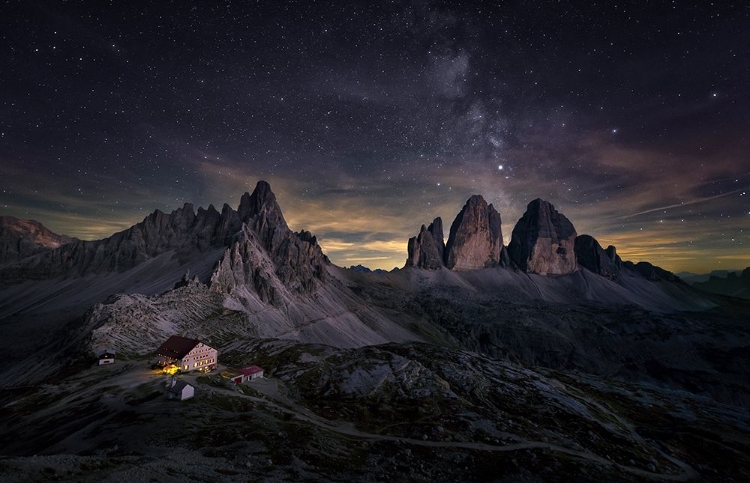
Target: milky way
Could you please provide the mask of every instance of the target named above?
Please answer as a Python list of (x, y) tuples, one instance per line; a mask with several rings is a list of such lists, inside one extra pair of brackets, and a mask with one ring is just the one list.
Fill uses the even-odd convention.
[(467, 198), (478, 192), (499, 209), (506, 238), (530, 200), (541, 196), (572, 220), (578, 232), (594, 235), (602, 245), (614, 244), (625, 259), (651, 261), (673, 271), (750, 266), (750, 67), (750, 8), (743, 4), (692, 2), (575, 2), (392, 2), (386, 3), (263, 2), (204, 2), (197, 6), (163, 2), (137, 7), (94, 3), (26, 2), (3, 7), (0, 95), (0, 214), (36, 219), (57, 232), (88, 239), (104, 237), (138, 222), (156, 208), (169, 212), (187, 202), (205, 206), (237, 203), (259, 178), (270, 181), (292, 229), (313, 231), (334, 263), (385, 268), (404, 265), (407, 238), (438, 215), (449, 225)]

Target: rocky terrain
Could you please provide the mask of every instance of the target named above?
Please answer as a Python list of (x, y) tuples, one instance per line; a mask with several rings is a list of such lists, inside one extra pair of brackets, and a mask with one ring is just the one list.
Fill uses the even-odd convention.
[[(578, 235), (571, 221), (544, 200), (533, 200), (512, 231), (511, 245), (503, 246), (500, 214), (479, 195), (470, 197), (453, 222), (446, 243), (440, 217), (408, 241), (406, 268), (389, 272), (338, 268), (326, 258), (312, 233), (290, 230), (269, 185), (262, 181), (233, 208), (195, 210), (188, 204), (168, 215), (157, 211), (127, 230), (98, 241), (63, 240), (22, 253), (17, 250), (0, 268), (0, 349), (13, 362), (0, 369), (5, 417), (0, 418), (0, 444), (10, 458), (0, 459), (0, 475), (11, 482), (36, 471), (40, 479), (144, 479), (146, 475), (234, 481), (265, 475), (272, 479), (344, 480), (425, 479), (614, 481), (711, 479), (725, 481), (748, 478), (746, 408), (750, 407), (750, 305), (743, 300), (698, 290), (658, 266), (621, 260), (614, 246), (604, 249), (592, 235)], [(272, 380), (244, 390), (225, 385), (220, 378), (185, 375), (198, 385), (198, 396), (188, 404), (164, 406), (161, 376), (148, 369), (153, 350), (174, 333), (203, 340), (220, 350), (220, 363), (238, 367), (252, 363), (264, 365)], [(115, 349), (119, 360), (113, 368), (91, 368), (93, 354), (101, 348)], [(179, 463), (186, 458), (196, 462), (188, 468)]]
[(163, 391), (168, 378), (149, 368), (147, 359), (122, 360), (113, 366), (82, 368), (60, 381), (3, 394), (0, 401), (7, 416), (0, 421), (0, 439), (5, 455), (0, 461), (0, 477), (3, 481), (54, 480), (58, 481), (176, 479), (223, 481), (382, 481), (388, 479), (420, 481), (741, 481), (750, 477), (748, 413), (706, 398), (650, 385), (625, 384), (582, 374), (530, 369), (511, 362), (464, 351), (417, 343), (392, 344), (351, 349), (276, 340), (259, 340), (224, 348), (222, 358), (236, 367), (255, 362), (268, 368), (268, 378), (242, 386), (227, 383), (217, 374), (180, 376), (196, 386), (196, 397), (183, 403), (166, 401)]

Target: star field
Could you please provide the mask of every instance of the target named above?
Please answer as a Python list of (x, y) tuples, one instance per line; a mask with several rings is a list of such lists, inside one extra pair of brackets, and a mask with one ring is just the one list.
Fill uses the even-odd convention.
[(204, 206), (233, 204), (260, 179), (270, 181), (292, 230), (312, 230), (334, 263), (385, 268), (404, 265), (407, 238), (438, 215), (448, 226), (469, 195), (481, 194), (501, 212), (506, 239), (529, 201), (541, 196), (570, 218), (579, 232), (594, 235), (602, 245), (615, 244), (625, 260), (648, 260), (672, 271), (741, 268), (750, 265), (750, 99), (750, 9), (744, 3), (720, 2), (464, 2), (256, 2), (154, 2), (137, 6), (86, 2), (9, 2), (3, 5), (0, 93), (0, 214), (36, 219), (54, 231), (86, 239), (102, 238), (140, 221), (155, 208), (170, 211), (188, 202)]

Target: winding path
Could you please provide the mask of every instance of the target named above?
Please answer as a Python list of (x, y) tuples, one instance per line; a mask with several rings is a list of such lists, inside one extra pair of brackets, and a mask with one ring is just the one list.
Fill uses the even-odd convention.
[[(293, 415), (298, 419), (308, 422), (320, 428), (347, 436), (374, 441), (389, 441), (409, 444), (417, 446), (437, 448), (455, 448), (496, 452), (507, 452), (531, 449), (546, 449), (608, 466), (616, 467), (624, 472), (654, 480), (675, 481), (688, 481), (698, 479), (700, 474), (686, 463), (668, 455), (657, 448), (663, 457), (682, 469), (682, 473), (678, 475), (670, 475), (652, 472), (614, 462), (590, 452), (573, 449), (551, 443), (536, 441), (526, 441), (500, 446), (475, 442), (433, 441), (377, 434), (360, 431), (350, 422), (337, 420), (333, 421), (323, 418), (279, 393), (277, 380), (272, 379), (254, 380), (248, 385), (263, 394), (266, 398), (258, 398), (226, 389), (221, 391), (240, 397), (250, 398), (255, 401), (270, 404), (279, 410)], [(627, 428), (636, 440), (643, 442), (643, 438), (637, 434), (631, 425), (614, 415), (621, 424)]]

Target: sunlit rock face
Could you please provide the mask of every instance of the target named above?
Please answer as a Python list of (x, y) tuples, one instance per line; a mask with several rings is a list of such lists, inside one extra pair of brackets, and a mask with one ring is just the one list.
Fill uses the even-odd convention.
[(574, 246), (577, 233), (571, 222), (548, 202), (540, 199), (530, 202), (524, 215), (520, 218), (512, 232), (512, 237), (508, 249), (511, 260), (523, 271), (546, 275), (562, 275), (577, 271), (577, 265)]
[(500, 214), (479, 195), (474, 195), (468, 200), (451, 225), (450, 234), (446, 245), (444, 258), (446, 267), (457, 271), (479, 269), (494, 266), (501, 265), (503, 249), (503, 243)]
[(0, 265), (16, 261), (44, 251), (55, 249), (64, 244), (74, 241), (76, 239), (54, 233), (37, 221), (21, 219), (10, 216), (0, 216)]

